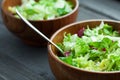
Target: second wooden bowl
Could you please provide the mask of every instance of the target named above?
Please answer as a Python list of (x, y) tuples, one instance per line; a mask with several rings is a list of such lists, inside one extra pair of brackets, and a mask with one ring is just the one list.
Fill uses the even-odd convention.
[[(10, 32), (11, 32), (18, 37), (24, 42), (30, 45), (34, 45), (43, 46), (47, 44), (47, 41), (43, 39), (43, 38), (30, 28), (20, 19), (15, 18), (12, 14), (8, 9), (9, 6), (14, 6), (19, 5), (21, 4), (21, 0), (3, 0), (2, 5), (2, 14), (3, 20), (6, 26)], [(74, 8), (72, 12), (66, 15), (62, 16), (61, 17), (50, 20), (46, 20), (34, 21), (29, 21), (38, 29), (49, 38), (55, 31), (62, 27), (75, 21), (77, 17), (79, 4), (78, 0), (68, 0), (70, 1), (74, 4)]]

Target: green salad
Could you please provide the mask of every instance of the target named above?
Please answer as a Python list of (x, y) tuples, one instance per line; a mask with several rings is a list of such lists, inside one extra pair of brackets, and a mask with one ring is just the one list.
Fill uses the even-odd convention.
[(64, 52), (64, 56), (59, 56), (60, 59), (65, 62), (71, 65), (85, 70), (96, 71), (116, 71), (120, 70), (120, 37), (119, 39), (120, 33), (112, 28), (113, 27), (107, 24), (104, 24), (104, 22), (100, 22), (102, 23), (98, 26), (94, 28), (90, 29), (88, 25), (86, 29), (84, 27), (79, 30), (77, 34), (73, 34), (73, 35), (69, 33), (65, 34), (67, 33), (64, 34), (64, 38), (62, 43), (58, 43), (58, 45)]
[(39, 1), (31, 0), (21, 0), (22, 2), (22, 4), (20, 6), (8, 7), (9, 11), (11, 11), (13, 14), (14, 15), (17, 17), (19, 16), (16, 14), (16, 7), (24, 17), (29, 20), (45, 20), (54, 19), (54, 18), (62, 16), (71, 12), (73, 8), (73, 4), (70, 2), (66, 0), (37, 0)]

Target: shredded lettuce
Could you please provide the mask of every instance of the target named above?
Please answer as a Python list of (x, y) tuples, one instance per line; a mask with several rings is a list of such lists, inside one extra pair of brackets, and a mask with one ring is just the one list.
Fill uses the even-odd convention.
[(120, 40), (119, 36), (120, 36), (119, 32), (113, 29), (113, 27), (107, 24), (104, 24), (104, 22), (100, 22), (102, 23), (98, 26), (92, 29), (87, 26), (87, 28), (81, 31), (78, 32), (82, 32), (78, 34), (82, 34), (84, 35), (80, 36), (76, 34), (73, 34), (73, 35), (69, 33), (64, 35), (64, 38), (62, 43), (59, 43), (59, 44), (61, 48), (67, 55), (69, 51), (69, 55), (60, 57), (59, 58), (65, 62), (71, 65), (82, 69), (96, 71), (116, 71), (120, 70)]
[(18, 17), (15, 10), (17, 8), (24, 17), (29, 20), (45, 20), (54, 19), (54, 18), (62, 16), (67, 14), (71, 12), (73, 8), (73, 4), (71, 2), (64, 0), (38, 0), (37, 2), (34, 0), (22, 0), (22, 5), (18, 6), (11, 7), (11, 6), (8, 7), (9, 11), (11, 11), (14, 15)]

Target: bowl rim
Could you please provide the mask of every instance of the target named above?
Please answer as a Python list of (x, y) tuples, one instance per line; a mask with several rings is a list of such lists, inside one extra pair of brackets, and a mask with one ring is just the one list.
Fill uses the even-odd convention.
[[(75, 12), (79, 9), (79, 1), (77, 0), (75, 0), (76, 5), (75, 5), (73, 10), (69, 13), (65, 15), (52, 19), (46, 20), (29, 20), (27, 21), (34, 22), (39, 22), (40, 21), (44, 22), (57, 20), (67, 17)], [(15, 17), (11, 14), (7, 13), (3, 8), (4, 4), (6, 0), (3, 0), (1, 4), (1, 8), (3, 12), (7, 15), (8, 15), (13, 18), (20, 20), (20, 19)]]
[[(51, 45), (53, 44), (48, 43), (47, 47), (48, 49), (48, 54), (52, 56), (57, 62), (69, 68), (79, 71), (90, 73), (103, 74), (109, 74), (120, 73), (120, 71), (109, 71), (111, 72), (107, 71), (109, 72), (105, 71), (107, 72), (97, 71), (91, 71), (83, 69), (76, 67), (75, 67), (64, 62), (57, 57), (59, 56), (54, 55), (53, 50), (52, 52)], [(111, 22), (120, 24), (120, 21), (107, 19), (88, 19), (90, 20), (85, 20), (72, 23), (65, 26), (59, 29), (51, 36), (50, 40), (53, 40), (56, 35), (61, 31), (74, 25), (75, 25), (88, 22), (102, 21), (107, 22)]]

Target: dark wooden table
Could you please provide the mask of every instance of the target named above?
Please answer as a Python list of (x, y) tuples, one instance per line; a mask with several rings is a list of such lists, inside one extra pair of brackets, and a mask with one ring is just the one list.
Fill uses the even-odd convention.
[[(0, 14), (0, 80), (55, 80), (55, 79), (51, 71), (49, 66), (47, 52), (47, 48), (35, 47), (29, 46), (21, 42), (20, 39), (19, 39), (9, 32), (3, 23), (1, 16)], [(114, 0), (79, 0), (80, 4), (79, 13), (77, 20), (78, 21), (90, 19), (105, 19), (120, 20), (120, 1)], [(0, 4), (2, 1), (3, 0), (0, 0)]]

